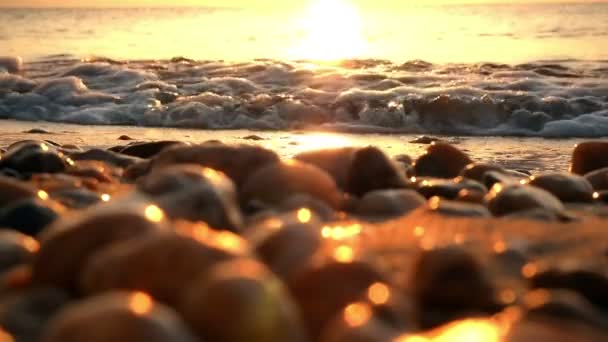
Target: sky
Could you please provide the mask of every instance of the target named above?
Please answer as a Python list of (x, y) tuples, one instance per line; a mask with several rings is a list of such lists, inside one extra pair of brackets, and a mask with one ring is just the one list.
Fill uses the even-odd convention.
[[(208, 6), (231, 7), (267, 7), (285, 6), (303, 4), (311, 0), (292, 0), (288, 1), (280, 0), (62, 0), (0, 0), (0, 7), (111, 7), (168, 6), (172, 7), (181, 6)], [(405, 3), (436, 3), (440, 4), (445, 3), (472, 3), (519, 2), (528, 3), (532, 1), (528, 0), (349, 0), (355, 4), (363, 6), (380, 6), (401, 5)], [(537, 2), (597, 2), (598, 0), (533, 0)], [(598, 1), (607, 2), (608, 0), (600, 0)]]

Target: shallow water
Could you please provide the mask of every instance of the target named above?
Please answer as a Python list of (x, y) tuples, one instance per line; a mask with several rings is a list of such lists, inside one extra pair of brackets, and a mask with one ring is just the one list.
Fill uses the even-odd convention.
[[(209, 130), (116, 126), (91, 126), (37, 122), (23, 122), (7, 120), (0, 123), (0, 146), (6, 146), (18, 140), (32, 139), (51, 140), (61, 144), (75, 144), (85, 148), (99, 147), (104, 148), (131, 142), (117, 140), (122, 135), (126, 135), (135, 140), (145, 141), (168, 140), (176, 140), (194, 143), (201, 143), (208, 140), (218, 140), (228, 143), (258, 144), (276, 151), (281, 157), (290, 157), (300, 152), (329, 148), (350, 146), (363, 147), (371, 145), (377, 146), (391, 156), (406, 154), (416, 157), (423, 153), (429, 145), (410, 143), (418, 136), (403, 134), (358, 134), (304, 131), (287, 132), (282, 131), (220, 130)], [(470, 154), (474, 160), (496, 163), (510, 169), (529, 171), (533, 173), (568, 170), (573, 146), (583, 140), (579, 139), (549, 139), (529, 137), (439, 137)], [(46, 130), (46, 134), (25, 133), (34, 128)]]

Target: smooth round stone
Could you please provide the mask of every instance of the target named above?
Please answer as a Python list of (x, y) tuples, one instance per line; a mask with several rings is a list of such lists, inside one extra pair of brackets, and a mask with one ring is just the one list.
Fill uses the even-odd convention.
[(371, 266), (365, 263), (355, 261), (347, 263), (330, 262), (312, 266), (300, 272), (289, 279), (288, 283), (291, 293), (298, 305), (307, 329), (311, 334), (312, 340), (317, 340), (325, 326), (347, 305), (358, 300), (363, 293), (373, 284), (377, 282), (385, 282), (385, 277)]
[(4, 69), (5, 70), (9, 73), (18, 73), (23, 70), (23, 61), (21, 57), (1, 56), (0, 57), (0, 70)]
[(308, 340), (301, 324), (297, 309), (279, 280), (261, 264), (251, 259), (238, 259), (216, 265), (205, 275), (189, 283), (188, 289), (184, 292), (179, 311), (203, 341), (214, 341), (235, 342), (250, 341), (283, 342), (288, 341), (303, 342)]
[(316, 252), (320, 249), (322, 243), (318, 228), (309, 221), (305, 223), (299, 222), (292, 222), (278, 218), (270, 218), (263, 221), (259, 224), (249, 229), (246, 235), (247, 240), (251, 243), (257, 256), (277, 275), (282, 279), (286, 279), (308, 266)]
[(76, 161), (98, 161), (108, 163), (108, 164), (123, 168), (126, 168), (142, 160), (136, 157), (129, 156), (122, 154), (106, 150), (100, 149), (91, 149), (84, 152), (77, 152), (70, 154), (71, 158)]
[(99, 293), (113, 289), (129, 289), (146, 291), (158, 300), (175, 305), (179, 301), (179, 297), (184, 290), (199, 274), (204, 273), (214, 264), (233, 258), (248, 255), (249, 249), (247, 242), (236, 235), (226, 231), (215, 231), (203, 225), (185, 224), (177, 227), (177, 232), (167, 232), (160, 234), (151, 234), (127, 241), (116, 243), (92, 256), (83, 271), (81, 279), (81, 286), (84, 293)]
[(53, 147), (45, 143), (28, 143), (15, 148), (11, 148), (0, 160), (0, 169), (6, 168), (11, 169), (23, 174), (42, 173), (57, 173), (64, 172), (73, 162)]
[(376, 316), (371, 305), (365, 302), (355, 302), (346, 306), (325, 328), (319, 341), (322, 342), (387, 342), (392, 341), (399, 335), (397, 331), (393, 329)]
[(191, 342), (197, 341), (184, 323), (174, 310), (156, 302), (143, 292), (112, 292), (71, 304), (59, 312), (48, 324), (44, 330), (41, 340), (43, 342), (101, 342), (116, 341), (149, 342), (172, 342), (176, 341)]
[(38, 241), (31, 237), (20, 233), (16, 231), (1, 229), (0, 232), (0, 274), (10, 269), (15, 266), (25, 264), (29, 262), (33, 256), (39, 249), (39, 245)]
[(79, 279), (84, 268), (90, 257), (98, 251), (116, 242), (134, 238), (140, 238), (147, 234), (156, 233), (165, 229), (164, 222), (164, 215), (158, 207), (151, 205), (140, 205), (118, 204), (116, 206), (102, 207), (95, 206), (77, 215), (58, 220), (52, 225), (43, 231), (39, 237), (40, 249), (33, 261), (33, 280), (35, 284), (56, 286), (66, 289), (73, 290), (77, 288)]
[(18, 181), (13, 178), (0, 175), (0, 208), (1, 208), (13, 202), (26, 199), (35, 197), (38, 191), (32, 187), (28, 183)]
[(494, 299), (494, 291), (487, 279), (479, 262), (471, 255), (462, 248), (452, 246), (423, 252), (415, 262), (410, 279), (411, 292), (416, 303), (419, 322), (422, 328), (428, 328), (436, 326), (471, 313), (493, 313), (497, 309)]
[(377, 190), (366, 193), (356, 204), (354, 213), (366, 217), (377, 217), (388, 218), (402, 216), (418, 208), (426, 203), (426, 199), (417, 192), (413, 190), (401, 189), (395, 189), (393, 190)]
[(270, 205), (277, 205), (283, 202), (290, 197), (297, 194), (305, 194), (321, 200), (334, 208), (340, 208), (344, 197), (343, 193), (339, 190), (333, 178), (324, 171), (316, 166), (292, 160), (288, 160), (270, 164), (260, 168), (253, 174), (248, 179), (241, 189), (241, 198), (243, 203), (248, 203), (256, 201)]
[(416, 190), (426, 198), (431, 198), (437, 196), (452, 200), (457, 198), (459, 194), (462, 190), (467, 190), (476, 191), (484, 193), (487, 192), (487, 188), (482, 184), (474, 180), (458, 177), (452, 180), (442, 179), (417, 179), (415, 184)]
[(293, 157), (295, 160), (314, 165), (326, 171), (331, 176), (332, 176), (338, 186), (342, 189), (346, 189), (348, 181), (349, 170), (358, 149), (350, 147), (346, 147), (344, 148), (327, 149), (316, 151), (303, 152)]
[(587, 173), (584, 177), (591, 185), (595, 191), (604, 191), (608, 190), (608, 167), (600, 169)]
[(67, 189), (53, 192), (52, 195), (53, 199), (65, 206), (72, 209), (83, 209), (99, 203), (105, 199), (100, 194), (86, 189)]
[(608, 142), (596, 141), (591, 141), (589, 142), (584, 142), (577, 145), (573, 151), (571, 167), (571, 172), (580, 175), (584, 175), (590, 172), (607, 167), (608, 167)]
[[(484, 175), (482, 181), (486, 188), (490, 189), (497, 184), (501, 184), (503, 187), (506, 186), (521, 184), (521, 178), (516, 177), (511, 174), (495, 171), (487, 171)], [(527, 175), (525, 178), (527, 179)]]
[(492, 171), (502, 173), (506, 173), (506, 170), (502, 167), (498, 165), (494, 164), (486, 163), (470, 163), (461, 171), (460, 176), (464, 178), (471, 179), (479, 182), (483, 182), (484, 176), (487, 172)]
[(147, 159), (152, 157), (156, 155), (162, 151), (170, 147), (183, 146), (187, 146), (187, 144), (182, 142), (176, 141), (157, 141), (155, 142), (148, 142), (131, 144), (126, 146), (118, 151), (122, 154), (135, 157)]
[(467, 203), (443, 199), (439, 197), (434, 197), (429, 200), (428, 205), (431, 211), (442, 215), (454, 217), (491, 217), (492, 215), (488, 209), (483, 205), (479, 204)]
[(563, 289), (571, 290), (578, 293), (585, 298), (591, 303), (604, 310), (608, 310), (608, 278), (605, 274), (588, 270), (571, 270), (549, 269), (538, 273), (529, 279), (532, 288)]
[(111, 165), (98, 161), (78, 161), (68, 172), (68, 174), (74, 176), (79, 177), (85, 179), (93, 179), (100, 183), (114, 183), (114, 176), (119, 176), (120, 173), (118, 169)]
[(175, 164), (197, 164), (223, 172), (232, 179), (239, 188), (244, 184), (247, 179), (259, 169), (265, 165), (275, 163), (279, 161), (279, 157), (272, 151), (256, 146), (240, 145), (232, 146), (219, 143), (204, 143), (206, 144), (191, 146), (181, 146), (168, 148), (162, 151), (153, 158), (150, 167), (153, 169)]
[(56, 220), (65, 210), (63, 206), (53, 201), (33, 198), (30, 198), (10, 203), (11, 204), (0, 209), (0, 226), (11, 228), (24, 234), (34, 236), (42, 231)]
[(243, 222), (234, 185), (230, 179), (221, 172), (195, 165), (182, 164), (170, 166), (153, 171), (138, 181), (137, 187), (140, 191), (149, 195), (161, 206), (170, 217), (184, 219), (192, 221), (203, 221), (214, 228), (235, 231), (240, 230)]
[(466, 166), (469, 165), (472, 161), (468, 155), (457, 148), (451, 145), (444, 143), (433, 143), (427, 150), (425, 154), (421, 155), (415, 162), (414, 167), (416, 176), (421, 177), (452, 178), (457, 177)]
[(405, 188), (408, 184), (405, 174), (398, 166), (396, 162), (387, 157), (380, 149), (373, 147), (359, 149), (355, 154), (349, 172), (346, 190), (353, 195), (362, 196), (367, 193), (374, 190), (393, 189)]
[(532, 209), (522, 210), (514, 212), (504, 216), (503, 217), (511, 219), (518, 219), (535, 220), (547, 222), (557, 222), (561, 221), (566, 222), (572, 219), (572, 218), (560, 212), (556, 212), (545, 208), (534, 208)]
[(329, 221), (335, 219), (337, 212), (325, 202), (307, 194), (296, 194), (291, 196), (281, 203), (280, 208), (277, 208), (282, 212), (291, 212), (299, 210), (303, 208), (307, 208), (316, 214), (320, 220), (325, 221)]
[(48, 288), (36, 288), (34, 289), (29, 289), (24, 292), (3, 295), (0, 299), (0, 325), (14, 336), (16, 341), (33, 342), (40, 341), (42, 332), (49, 320), (67, 304), (72, 300), (69, 295), (60, 289)]
[(551, 193), (563, 202), (592, 202), (594, 190), (592, 186), (584, 177), (576, 175), (564, 173), (553, 173), (530, 177), (529, 184), (541, 188)]
[(32, 176), (30, 180), (32, 184), (33, 184), (40, 189), (50, 193), (57, 191), (78, 189), (87, 187), (92, 188), (96, 188), (99, 183), (95, 180), (87, 181), (75, 176), (68, 175), (63, 173), (59, 173), (57, 174), (37, 174)]
[(564, 207), (562, 203), (557, 197), (546, 191), (535, 187), (529, 186), (516, 185), (503, 187), (502, 185), (496, 184), (487, 196), (488, 202), (488, 207), (494, 216), (502, 216), (521, 211), (536, 209), (543, 209), (557, 213), (564, 212)]
[(605, 318), (602, 311), (597, 310), (589, 301), (579, 294), (566, 290), (552, 290), (543, 289), (529, 292), (523, 300), (527, 310), (524, 319), (531, 319), (560, 321), (567, 323), (582, 324), (597, 328), (604, 331), (608, 330), (608, 322)]

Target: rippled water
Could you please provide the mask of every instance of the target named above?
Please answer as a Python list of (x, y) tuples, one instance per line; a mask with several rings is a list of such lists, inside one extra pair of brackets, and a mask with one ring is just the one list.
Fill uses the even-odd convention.
[[(307, 128), (337, 131), (387, 133), (425, 133), (553, 137), (608, 137), (608, 16), (608, 3), (593, 4), (426, 6), (401, 5), (354, 8), (333, 24), (327, 13), (283, 8), (270, 10), (204, 8), (188, 9), (3, 9), (0, 13), (0, 52), (7, 55), (25, 57), (23, 70), (9, 73), (11, 58), (0, 61), (0, 119), (37, 120), (95, 125), (126, 125), (212, 129), (246, 129), (283, 130)], [(317, 56), (346, 56), (357, 47), (357, 54), (339, 63), (311, 62)], [(319, 25), (329, 31), (327, 37), (310, 26)]]

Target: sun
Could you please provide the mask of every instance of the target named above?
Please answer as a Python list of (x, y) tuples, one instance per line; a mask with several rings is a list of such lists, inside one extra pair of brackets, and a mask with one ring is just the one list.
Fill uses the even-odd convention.
[(334, 61), (362, 56), (365, 50), (365, 40), (363, 36), (362, 20), (357, 8), (346, 0), (314, 0), (306, 11), (300, 23), (305, 34), (303, 38), (293, 50), (293, 57), (299, 59), (306, 59), (318, 61)]

